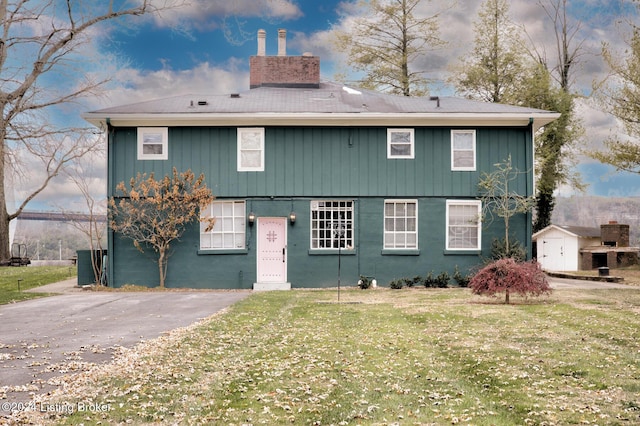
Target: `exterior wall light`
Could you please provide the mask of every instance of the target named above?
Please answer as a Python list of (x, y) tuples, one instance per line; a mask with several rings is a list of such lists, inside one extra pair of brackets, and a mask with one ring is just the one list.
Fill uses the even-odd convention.
[(289, 219), (291, 224), (293, 225), (295, 223), (296, 219), (296, 213), (294, 211), (290, 211), (292, 212), (289, 215)]
[(248, 219), (249, 225), (252, 226), (254, 224), (256, 217), (254, 212), (252, 210), (249, 214)]

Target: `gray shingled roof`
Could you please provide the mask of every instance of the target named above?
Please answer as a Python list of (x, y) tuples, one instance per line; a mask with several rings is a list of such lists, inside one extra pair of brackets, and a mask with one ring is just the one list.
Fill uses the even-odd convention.
[(581, 237), (599, 238), (601, 235), (601, 229), (596, 227), (586, 227), (566, 225), (557, 225), (558, 227)]
[(298, 113), (364, 113), (368, 112), (385, 113), (422, 113), (426, 112), (441, 113), (550, 113), (543, 110), (491, 103), (486, 103), (451, 97), (440, 98), (438, 108), (438, 101), (427, 98), (399, 96), (358, 89), (352, 89), (337, 83), (323, 82), (318, 89), (306, 88), (292, 88), (262, 87), (232, 95), (210, 95), (190, 94), (107, 108), (92, 112), (105, 114), (172, 113)]
[(537, 232), (533, 236), (534, 242), (542, 234), (549, 229), (554, 228), (566, 231), (568, 233), (575, 235), (579, 237), (588, 238), (601, 238), (601, 229), (598, 227), (587, 227), (567, 225), (557, 225), (553, 224)]
[(440, 124), (463, 125), (524, 126), (532, 120), (536, 129), (558, 118), (560, 114), (537, 109), (483, 102), (451, 97), (442, 97), (437, 100), (427, 97), (407, 97), (350, 88), (338, 83), (322, 82), (319, 88), (260, 87), (236, 94), (216, 95), (190, 94), (107, 108), (82, 114), (85, 119), (97, 126), (103, 126), (107, 122), (114, 126), (219, 125), (292, 125), (296, 124), (339, 125), (436, 125)]

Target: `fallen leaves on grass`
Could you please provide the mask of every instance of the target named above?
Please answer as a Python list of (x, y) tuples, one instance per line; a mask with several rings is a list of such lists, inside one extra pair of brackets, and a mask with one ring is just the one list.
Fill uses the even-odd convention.
[(592, 291), (587, 297), (609, 304), (585, 304), (585, 294), (563, 299), (561, 294), (548, 303), (500, 306), (469, 303), (474, 298), (461, 290), (397, 292), (383, 290), (374, 292), (345, 292), (344, 300), (360, 299), (363, 304), (338, 304), (316, 303), (333, 297), (331, 292), (295, 292), (254, 295), (233, 309), (130, 349), (119, 348), (112, 364), (100, 365), (64, 378), (60, 391), (38, 397), (38, 401), (91, 401), (111, 406), (108, 412), (76, 414), (60, 413), (21, 413), (43, 422), (74, 424), (81, 420), (110, 423), (211, 424), (515, 424), (607, 423), (640, 420), (637, 382), (640, 377), (639, 315), (621, 308), (623, 302), (636, 308), (640, 303), (640, 294), (628, 292), (616, 297)]

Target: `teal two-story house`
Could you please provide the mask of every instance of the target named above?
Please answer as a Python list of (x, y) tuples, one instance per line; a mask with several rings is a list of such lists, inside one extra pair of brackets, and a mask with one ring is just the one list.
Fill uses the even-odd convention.
[[(492, 239), (503, 235), (502, 223), (483, 224), (480, 219), (481, 205), (478, 195), (478, 182), (483, 172), (492, 172), (495, 164), (510, 157), (514, 167), (523, 172), (513, 184), (521, 194), (534, 194), (534, 135), (538, 129), (557, 118), (558, 114), (540, 110), (450, 98), (409, 98), (362, 90), (320, 80), (320, 60), (315, 55), (287, 56), (280, 47), (278, 56), (265, 56), (264, 34), (258, 34), (258, 54), (250, 58), (250, 89), (244, 92), (213, 96), (201, 94), (185, 95), (98, 110), (83, 115), (89, 122), (108, 130), (108, 196), (114, 196), (116, 185), (146, 171), (162, 177), (174, 168), (203, 174), (216, 199), (202, 214), (216, 217), (215, 227), (209, 232), (196, 223), (173, 248), (167, 275), (166, 287), (229, 289), (278, 289), (296, 287), (336, 287), (339, 263), (342, 285), (355, 285), (361, 275), (375, 277), (381, 286), (396, 278), (469, 269), (489, 256)], [(158, 284), (157, 267), (129, 241), (111, 232), (108, 239), (108, 284), (117, 287), (127, 284), (154, 286)], [(531, 216), (521, 215), (511, 220), (515, 239), (531, 248)]]

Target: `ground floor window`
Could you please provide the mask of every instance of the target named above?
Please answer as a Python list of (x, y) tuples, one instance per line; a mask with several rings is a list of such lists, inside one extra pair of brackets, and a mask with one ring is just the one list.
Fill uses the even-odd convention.
[(246, 212), (245, 201), (233, 200), (235, 201), (214, 201), (207, 207), (201, 211), (201, 216), (215, 218), (215, 223), (213, 229), (206, 233), (207, 222), (200, 223), (200, 249), (245, 249), (245, 218)]
[(417, 200), (386, 200), (384, 208), (384, 249), (418, 249), (417, 225), (418, 217)]
[(447, 238), (446, 242), (448, 250), (480, 250), (481, 244), (481, 202), (477, 200), (448, 200), (446, 206), (447, 234)]
[(311, 249), (319, 249), (354, 248), (354, 204), (352, 200), (331, 200), (329, 201), (311, 201)]

